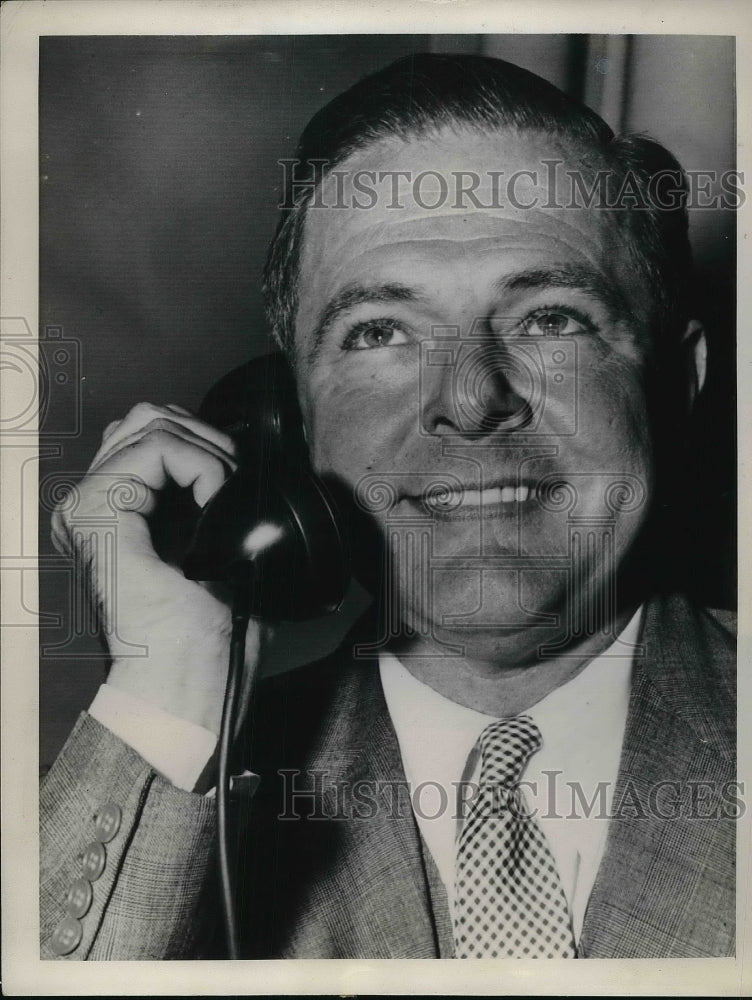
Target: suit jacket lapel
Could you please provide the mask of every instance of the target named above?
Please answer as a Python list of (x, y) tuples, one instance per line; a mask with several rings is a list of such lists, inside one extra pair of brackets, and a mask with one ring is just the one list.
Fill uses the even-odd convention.
[[(343, 953), (376, 957), (409, 958), (434, 958), (439, 953), (420, 837), (411, 804), (397, 739), (386, 708), (376, 662), (357, 666), (359, 712), (348, 719), (361, 735), (358, 756), (345, 767), (341, 780), (353, 796), (345, 807), (340, 835), (343, 863), (331, 874), (339, 898), (349, 900), (346, 910), (339, 913), (339, 932), (351, 942)], [(357, 802), (365, 795), (374, 801), (366, 809), (358, 811)]]
[(734, 847), (735, 833), (728, 791), (733, 779), (734, 738), (728, 699), (734, 696), (729, 680), (728, 639), (680, 598), (660, 598), (648, 606), (642, 640), (647, 656), (637, 659), (620, 768), (615, 790), (606, 850), (587, 909), (579, 950), (582, 957), (628, 957), (715, 956), (733, 953)]
[[(253, 805), (259, 857), (273, 857), (274, 863), (254, 872), (247, 894), (271, 900), (271, 907), (249, 938), (263, 941), (264, 957), (433, 958), (439, 951), (419, 834), (411, 807), (397, 739), (389, 718), (376, 661), (352, 661), (345, 651), (352, 649), (348, 641), (330, 661), (275, 679), (272, 700), (266, 696), (258, 708), (257, 756), (268, 755), (267, 779)], [(301, 793), (296, 799), (319, 817), (280, 823), (280, 808), (289, 810), (291, 780)], [(271, 732), (268, 717), (280, 720), (275, 732)], [(281, 790), (275, 774), (287, 783), (288, 792)]]

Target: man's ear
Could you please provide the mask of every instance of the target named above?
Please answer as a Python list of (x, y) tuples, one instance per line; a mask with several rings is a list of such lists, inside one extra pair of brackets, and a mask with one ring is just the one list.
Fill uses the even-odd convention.
[(707, 343), (703, 324), (698, 320), (689, 320), (681, 339), (681, 347), (687, 390), (688, 409), (691, 411), (704, 385), (707, 367)]

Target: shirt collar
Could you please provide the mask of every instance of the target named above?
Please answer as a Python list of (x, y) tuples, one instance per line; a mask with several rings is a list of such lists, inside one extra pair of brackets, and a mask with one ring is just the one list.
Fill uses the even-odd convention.
[[(593, 749), (614, 743), (614, 719), (621, 720), (621, 730), (617, 734), (619, 750), (628, 702), (633, 648), (639, 636), (642, 608), (638, 610), (616, 641), (572, 679), (550, 693), (525, 713), (533, 718), (542, 733), (543, 747), (536, 756), (545, 760), (547, 749), (556, 750), (558, 767), (567, 773), (571, 770), (579, 780), (597, 774), (600, 754), (595, 754)], [(471, 753), (482, 730), (496, 718), (455, 703), (418, 680), (390, 653), (381, 653), (379, 659), (380, 673), (388, 708), (398, 739), (408, 780), (415, 783), (439, 782), (447, 788), (452, 782), (467, 778), (474, 765)]]

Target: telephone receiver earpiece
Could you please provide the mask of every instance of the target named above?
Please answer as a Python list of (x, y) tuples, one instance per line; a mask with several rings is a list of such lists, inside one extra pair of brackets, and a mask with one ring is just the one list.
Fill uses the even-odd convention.
[(251, 615), (272, 620), (304, 620), (336, 611), (343, 602), (350, 578), (348, 550), (340, 516), (329, 490), (311, 469), (293, 375), (284, 356), (278, 353), (262, 356), (226, 374), (207, 394), (198, 413), (199, 417), (230, 434), (236, 442), (239, 466), (201, 512), (183, 567), (186, 578), (205, 581), (243, 582), (249, 596)]

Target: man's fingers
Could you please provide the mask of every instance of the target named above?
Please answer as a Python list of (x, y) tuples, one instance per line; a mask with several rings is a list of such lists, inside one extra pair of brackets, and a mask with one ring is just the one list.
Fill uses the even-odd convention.
[[(74, 496), (68, 501), (63, 501), (53, 513), (51, 523), (51, 538), (58, 552), (69, 555), (76, 526), (97, 517), (111, 519), (120, 512), (149, 516), (154, 509), (157, 493), (171, 481), (192, 489), (196, 503), (203, 507), (238, 464), (225, 446), (230, 440), (227, 435), (218, 434), (219, 444), (206, 434), (206, 426), (194, 418), (164, 407), (154, 417), (155, 407), (139, 411), (139, 419), (151, 413), (151, 421), (126, 435), (128, 418), (108, 428), (109, 434), (85, 477), (74, 489)], [(145, 522), (121, 521), (121, 531), (127, 530), (141, 548), (148, 534)], [(140, 421), (131, 420), (132, 427)]]
[[(172, 481), (183, 487), (192, 487), (194, 499), (202, 507), (224, 482), (232, 462), (225, 452), (181, 427), (160, 421), (145, 433), (135, 435), (132, 443), (124, 443), (109, 455), (107, 460), (89, 474), (93, 485), (100, 476), (103, 481), (116, 479), (120, 475), (126, 482), (142, 482), (148, 491), (159, 491)], [(134, 505), (121, 508), (127, 510), (142, 509)]]
[(224, 462), (229, 471), (237, 466), (233, 453), (202, 434), (197, 433), (185, 424), (171, 417), (167, 417), (163, 415), (155, 418), (148, 424), (128, 435), (123, 435), (120, 431), (101, 447), (89, 469), (89, 473), (97, 472), (107, 466), (115, 456), (125, 449), (132, 448), (151, 434), (166, 431), (177, 439), (183, 440), (195, 446), (197, 450), (205, 451)]
[(98, 467), (113, 448), (159, 419), (167, 419), (180, 424), (198, 437), (206, 440), (230, 455), (235, 454), (235, 444), (230, 436), (199, 419), (183, 408), (173, 404), (162, 406), (149, 403), (139, 403), (121, 420), (110, 423), (106, 429), (101, 446), (92, 462), (91, 468)]

